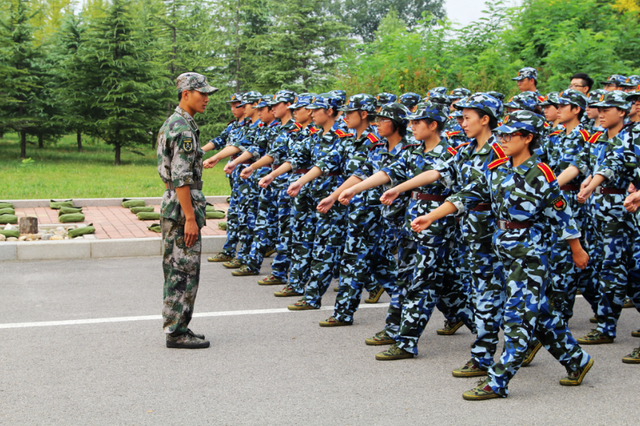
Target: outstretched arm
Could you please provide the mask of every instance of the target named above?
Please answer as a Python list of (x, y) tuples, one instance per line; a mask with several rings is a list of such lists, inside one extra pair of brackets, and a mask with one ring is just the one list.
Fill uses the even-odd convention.
[(311, 170), (304, 175), (295, 182), (290, 185), (287, 192), (291, 197), (296, 197), (304, 185), (322, 175), (323, 174), (322, 170), (318, 167), (314, 166)]
[(362, 181), (361, 179), (355, 176), (351, 176), (339, 187), (331, 194), (320, 202), (317, 207), (317, 210), (322, 213), (327, 213), (345, 190), (347, 190)]
[(411, 224), (412, 228), (415, 232), (420, 232), (428, 227), (435, 221), (445, 217), (456, 212), (457, 210), (456, 206), (452, 203), (446, 200), (443, 204), (426, 215), (420, 216), (413, 220)]

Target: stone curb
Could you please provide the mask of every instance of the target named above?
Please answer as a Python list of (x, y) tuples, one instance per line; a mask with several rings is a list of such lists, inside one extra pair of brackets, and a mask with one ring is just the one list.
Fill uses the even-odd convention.
[[(112, 206), (121, 206), (122, 198), (103, 198), (91, 199), (77, 198), (72, 200), (76, 207)], [(0, 199), (0, 201), (13, 203), (15, 208), (24, 208), (49, 207), (50, 199), (24, 200), (4, 200)], [(147, 205), (160, 205), (163, 197), (129, 197), (132, 198), (144, 200)], [(228, 196), (206, 196), (206, 200), (212, 204), (219, 203), (225, 203)]]
[[(33, 260), (48, 260), (71, 259), (126, 257), (153, 256), (158, 256), (162, 254), (162, 240), (160, 236), (150, 238), (112, 239), (107, 240), (79, 239), (58, 241), (0, 242), (0, 261)], [(226, 236), (202, 236), (202, 255), (220, 252), (226, 240)]]

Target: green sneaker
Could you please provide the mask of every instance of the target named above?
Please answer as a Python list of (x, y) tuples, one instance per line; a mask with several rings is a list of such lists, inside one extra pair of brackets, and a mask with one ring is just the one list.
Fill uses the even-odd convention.
[(636, 330), (638, 331), (632, 331), (631, 335), (634, 337), (640, 337), (640, 330)]
[(376, 334), (371, 338), (364, 339), (367, 345), (375, 345), (373, 346), (382, 345), (390, 345), (395, 343), (395, 340), (387, 334), (386, 330), (382, 330)]
[(596, 317), (591, 317), (589, 320), (590, 323), (597, 324), (598, 322)]
[(323, 321), (320, 321), (319, 324), (322, 327), (326, 327), (345, 326), (349, 326), (353, 324), (354, 323), (351, 323), (339, 321), (334, 317), (333, 316)]
[(226, 262), (231, 261), (233, 260), (235, 256), (233, 256), (223, 253), (219, 253), (206, 259), (210, 262)]
[(640, 364), (640, 348), (637, 348), (632, 351), (632, 353), (622, 358), (622, 362), (624, 363), (631, 364)]
[(376, 360), (386, 361), (387, 360), (397, 360), (402, 359), (413, 358), (415, 355), (399, 347), (397, 343), (386, 350), (375, 355)]
[(269, 257), (275, 253), (276, 253), (276, 251), (275, 247), (268, 249), (266, 253), (265, 252), (264, 257)]
[(225, 268), (232, 269), (240, 268), (243, 264), (240, 260), (236, 259), (234, 259), (232, 260), (227, 262), (223, 262), (222, 264)]
[(291, 305), (288, 305), (287, 309), (295, 311), (306, 310), (315, 310), (319, 309), (307, 303), (305, 299), (303, 298)]
[(234, 276), (245, 276), (258, 275), (260, 271), (254, 271), (247, 265), (243, 265), (237, 270), (230, 273)]
[(496, 398), (500, 397), (489, 385), (489, 379), (481, 380), (476, 387), (470, 390), (463, 393), (463, 399), (468, 400), (483, 400)]
[(339, 292), (339, 286), (337, 286), (333, 288), (334, 292)]
[(285, 284), (285, 282), (271, 274), (270, 275), (258, 281), (259, 286), (260, 285), (272, 285)]
[(369, 293), (369, 298), (365, 299), (365, 303), (366, 303), (370, 304), (377, 303), (384, 292), (384, 290), (381, 286), (377, 285), (379, 286), (376, 289)]
[(475, 363), (473, 359), (471, 359), (462, 367), (458, 369), (452, 371), (453, 377), (470, 377), (487, 376), (487, 370), (479, 367)]
[(623, 308), (632, 308), (635, 306), (629, 297), (627, 297), (624, 299)]
[(542, 347), (542, 345), (536, 338), (535, 343), (534, 343), (528, 347), (524, 360), (521, 366), (524, 367), (528, 366), (533, 360), (538, 352)]
[(288, 286), (285, 286), (282, 290), (275, 292), (274, 291), (274, 296), (277, 297), (286, 297), (301, 296), (304, 294), (294, 291), (292, 287)]
[(442, 329), (438, 329), (437, 332), (438, 335), (452, 335), (456, 333), (456, 331), (460, 329), (464, 324), (462, 321), (454, 322), (446, 320), (445, 321), (444, 326)]
[(210, 346), (210, 342), (204, 339), (198, 337), (193, 333), (187, 333), (179, 336), (175, 336), (167, 335), (166, 340), (166, 348), (189, 349), (196, 349), (207, 348)]
[(581, 384), (586, 373), (590, 370), (594, 363), (593, 357), (591, 358), (585, 366), (581, 368), (579, 368), (575, 371), (568, 373), (568, 376), (560, 380), (560, 385), (567, 386), (577, 386)]
[(577, 342), (582, 345), (591, 345), (600, 344), (613, 343), (614, 338), (606, 335), (594, 329), (586, 335), (582, 337), (577, 339)]

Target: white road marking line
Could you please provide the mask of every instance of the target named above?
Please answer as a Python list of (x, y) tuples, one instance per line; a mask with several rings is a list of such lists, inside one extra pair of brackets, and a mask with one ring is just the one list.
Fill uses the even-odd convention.
[[(110, 318), (81, 319), (77, 320), (48, 321), (38, 322), (14, 323), (0, 324), (0, 329), (47, 327), (93, 324), (107, 323), (126, 322), (156, 320), (162, 320), (162, 315), (148, 315), (146, 316), (114, 317)], [(274, 314), (279, 313), (291, 313), (296, 311), (291, 311), (285, 308), (246, 310), (196, 313), (192, 316), (197, 318), (208, 317), (236, 316), (245, 315)], [(363, 305), (359, 307), (360, 309), (373, 308), (388, 308), (389, 303), (379, 303), (377, 304)], [(329, 306), (318, 309), (326, 311), (333, 311), (333, 306)]]

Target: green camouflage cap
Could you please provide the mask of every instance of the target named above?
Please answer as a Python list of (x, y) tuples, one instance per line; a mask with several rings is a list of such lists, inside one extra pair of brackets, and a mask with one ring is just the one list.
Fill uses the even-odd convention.
[(502, 102), (504, 102), (505, 96), (504, 94), (496, 91), (487, 91), (485, 93), (501, 101)]
[(435, 104), (439, 104), (449, 106), (451, 103), (451, 99), (445, 94), (439, 93), (441, 92), (436, 92), (430, 91), (427, 95), (423, 100), (425, 102), (430, 102)]
[(392, 102), (396, 102), (397, 98), (395, 94), (387, 92), (381, 92), (383, 93), (379, 93), (376, 97), (376, 107), (380, 107), (387, 104)]
[(346, 93), (347, 95), (346, 91), (337, 89), (339, 90), (333, 90), (329, 92), (331, 94), (340, 99), (340, 106), (344, 105), (344, 102), (345, 104), (347, 98)]
[(412, 92), (408, 92), (403, 94), (399, 97), (398, 102), (402, 104), (408, 108), (411, 108), (419, 103), (420, 103), (421, 99), (422, 99), (420, 95), (416, 93)]
[(558, 98), (558, 105), (572, 105), (577, 106), (585, 111), (588, 101), (587, 97), (581, 92), (573, 89), (569, 89), (559, 93)]
[(306, 107), (312, 103), (313, 99), (316, 95), (317, 94), (311, 93), (301, 93), (303, 94), (298, 94), (295, 98), (293, 103), (289, 106), (289, 109), (296, 109), (304, 107)]
[(596, 103), (600, 101), (600, 97), (606, 93), (607, 93), (605, 90), (601, 89), (597, 89), (589, 92), (588, 97), (588, 106), (591, 107)]
[(339, 109), (341, 101), (340, 98), (331, 93), (324, 93), (315, 96), (312, 100), (306, 107), (306, 109), (326, 109), (333, 108), (334, 111)]
[(449, 97), (450, 101), (467, 97), (471, 95), (472, 94), (470, 90), (462, 87), (454, 89), (450, 92)]
[(517, 77), (512, 78), (513, 81), (518, 81), (522, 80), (526, 78), (531, 78), (537, 81), (538, 78), (536, 69), (531, 67), (525, 67), (520, 70)]
[(640, 95), (640, 84), (632, 91), (627, 93), (627, 99), (631, 102), (635, 102)]
[(415, 113), (410, 114), (406, 117), (408, 121), (409, 120), (415, 120), (430, 119), (442, 123), (446, 122), (448, 118), (447, 113), (448, 109), (445, 105), (441, 104), (436, 104), (429, 102), (422, 102), (417, 105)]
[(293, 90), (284, 89), (277, 92), (273, 97), (270, 103), (270, 106), (274, 106), (282, 102), (287, 103), (293, 103), (297, 94)]
[(507, 134), (514, 133), (523, 130), (535, 134), (540, 134), (544, 129), (544, 125), (545, 121), (543, 117), (533, 112), (524, 110), (520, 110), (509, 114), (505, 117), (500, 126), (494, 129), (494, 133), (501, 134), (499, 133)]
[(435, 96), (436, 95), (447, 96), (447, 88), (442, 86), (438, 86), (440, 87), (436, 87), (429, 90), (426, 96), (426, 98), (431, 98)]
[(177, 91), (179, 95), (184, 91), (188, 91), (195, 90), (201, 93), (210, 94), (219, 90), (209, 85), (205, 76), (201, 74), (192, 72), (188, 72), (179, 75), (176, 80)]
[(262, 101), (262, 94), (259, 92), (255, 91), (251, 91), (246, 93), (242, 96), (242, 100), (239, 106), (243, 106), (247, 104), (251, 104)]
[(627, 80), (628, 80), (627, 76), (614, 74), (609, 77), (606, 81), (600, 81), (602, 82), (600, 83), (604, 85), (613, 84), (617, 86), (622, 86), (627, 85)]
[(631, 108), (631, 104), (628, 100), (625, 92), (618, 90), (607, 92), (601, 96), (599, 101), (589, 106), (596, 108), (602, 108), (615, 107), (628, 112)]
[(261, 108), (269, 106), (270, 101), (272, 100), (274, 95), (270, 94), (266, 94), (268, 95), (263, 95), (259, 103), (256, 108)]
[(538, 103), (541, 107), (550, 106), (552, 105), (555, 106), (559, 105), (559, 101), (558, 98), (559, 92), (551, 92), (544, 96), (539, 96), (538, 99)]

